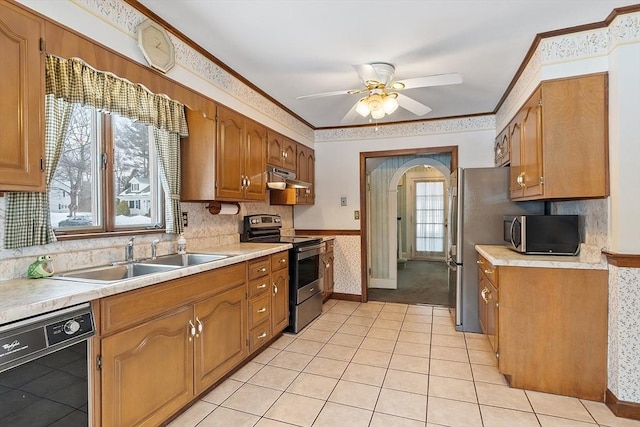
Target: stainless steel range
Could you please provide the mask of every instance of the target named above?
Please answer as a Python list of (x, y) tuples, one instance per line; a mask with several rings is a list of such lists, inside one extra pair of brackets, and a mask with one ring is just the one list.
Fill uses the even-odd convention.
[(282, 221), (280, 215), (264, 214), (245, 216), (243, 222), (243, 231), (240, 237), (241, 242), (266, 243), (290, 243), (294, 246), (289, 251), (289, 266), (290, 294), (289, 298), (290, 320), (287, 331), (297, 333), (314, 319), (322, 313), (322, 302), (323, 270), (321, 260), (324, 247), (320, 238), (292, 236), (281, 236)]

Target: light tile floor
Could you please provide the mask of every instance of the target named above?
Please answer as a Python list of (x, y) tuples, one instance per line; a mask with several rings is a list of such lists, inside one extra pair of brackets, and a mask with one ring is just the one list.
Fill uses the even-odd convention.
[(171, 423), (171, 427), (245, 427), (311, 426), (316, 427), (424, 427), (434, 426), (537, 427), (582, 426), (640, 427), (640, 422), (615, 417), (605, 404), (568, 397), (509, 388), (497, 369), (488, 339), (484, 335), (456, 332), (448, 309), (437, 307), (375, 302), (365, 303), (329, 300), (324, 306), (322, 315), (297, 335), (285, 334), (250, 362), (213, 390)]

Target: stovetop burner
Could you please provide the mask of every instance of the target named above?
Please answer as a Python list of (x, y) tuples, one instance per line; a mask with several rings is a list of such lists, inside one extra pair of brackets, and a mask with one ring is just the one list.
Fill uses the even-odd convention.
[(290, 243), (295, 247), (310, 245), (322, 242), (321, 238), (298, 236), (281, 236), (282, 221), (279, 215), (270, 214), (246, 215), (243, 220), (243, 231), (240, 236), (240, 242), (267, 243)]

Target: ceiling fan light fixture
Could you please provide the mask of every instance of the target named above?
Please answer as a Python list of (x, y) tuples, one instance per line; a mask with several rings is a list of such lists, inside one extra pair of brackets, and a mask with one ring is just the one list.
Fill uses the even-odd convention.
[(398, 94), (396, 93), (390, 93), (384, 97), (383, 103), (384, 111), (387, 114), (391, 114), (397, 110), (398, 106), (398, 100), (397, 102)]
[(384, 109), (380, 109), (378, 110), (372, 110), (371, 113), (371, 117), (374, 119), (381, 119), (385, 116), (385, 112)]
[(358, 101), (356, 108), (356, 110), (361, 116), (366, 117), (370, 114), (370, 109), (368, 103), (368, 97), (364, 97)]
[(405, 84), (401, 82), (393, 82), (390, 87), (391, 89), (396, 90), (401, 90), (405, 88)]
[(368, 97), (368, 101), (367, 102), (368, 106), (372, 113), (378, 111), (382, 111), (384, 117), (384, 105), (382, 96), (379, 94), (373, 94)]

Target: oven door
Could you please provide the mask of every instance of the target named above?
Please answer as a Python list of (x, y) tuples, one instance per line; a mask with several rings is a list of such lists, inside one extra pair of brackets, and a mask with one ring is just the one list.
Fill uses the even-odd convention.
[(291, 293), (294, 300), (293, 304), (299, 304), (316, 294), (322, 291), (322, 282), (324, 269), (322, 267), (321, 257), (324, 250), (324, 243), (293, 248), (294, 254), (294, 262), (291, 263)]

